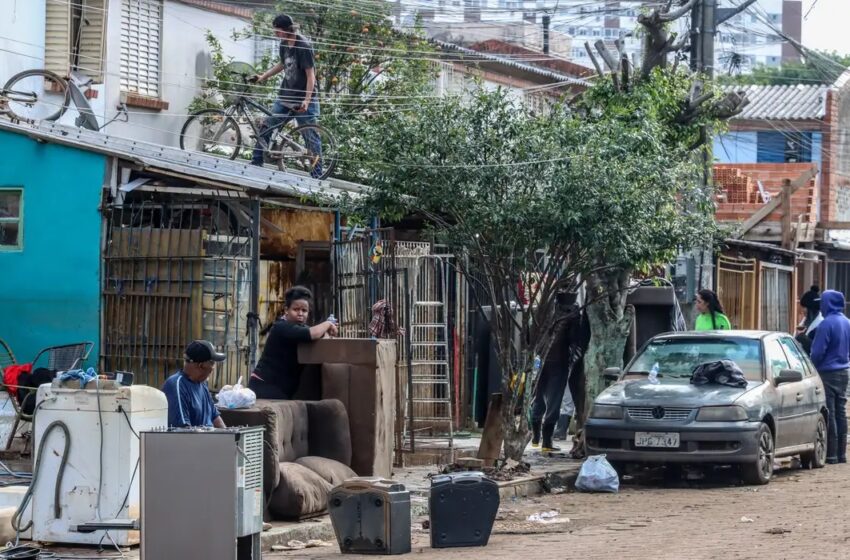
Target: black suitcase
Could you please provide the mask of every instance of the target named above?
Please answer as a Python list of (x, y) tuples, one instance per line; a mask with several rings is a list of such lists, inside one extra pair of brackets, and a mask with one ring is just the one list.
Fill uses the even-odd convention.
[(379, 478), (360, 477), (347, 480), (330, 491), (328, 501), (330, 517), (342, 553), (359, 554), (376, 554), (391, 555), (411, 552), (411, 513), (409, 493), (402, 484)]
[(465, 472), (432, 477), (429, 500), (431, 545), (433, 548), (479, 546), (485, 546), (488, 542), (500, 503), (499, 489), (496, 482), (487, 478), (481, 472)]

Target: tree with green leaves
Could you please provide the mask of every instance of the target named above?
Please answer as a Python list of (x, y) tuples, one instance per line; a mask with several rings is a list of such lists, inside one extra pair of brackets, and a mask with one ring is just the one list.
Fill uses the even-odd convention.
[(608, 71), (594, 58), (601, 78), (574, 103), (555, 107), (549, 115), (535, 115), (511, 101), (505, 91), (475, 91), (466, 96), (440, 99), (412, 111), (373, 119), (357, 145), (361, 179), (372, 187), (368, 195), (356, 201), (361, 211), (392, 218), (414, 213), (424, 217), (437, 239), (462, 257), (459, 264), (485, 304), (492, 305), (491, 325), (503, 381), (502, 424), (507, 458), (520, 459), (528, 440), (526, 411), (536, 384), (535, 356), (545, 360), (558, 328), (568, 319), (557, 312), (556, 294), (587, 287), (592, 338), (586, 361), (588, 403), (600, 391), (602, 369), (621, 364), (632, 313), (625, 301), (633, 274), (642, 268), (669, 261), (681, 249), (704, 245), (713, 233), (712, 193), (700, 187), (701, 167), (696, 156), (706, 143), (703, 128), (739, 111), (744, 101), (738, 94), (718, 95), (707, 82), (677, 64), (667, 65), (667, 55), (682, 46), (668, 31), (669, 17), (685, 10), (686, 2), (667, 4), (642, 17), (658, 53), (636, 70), (622, 51), (613, 54), (601, 40), (595, 46)]
[(843, 72), (850, 68), (850, 55), (842, 55), (836, 52), (818, 51), (812, 51), (805, 56), (801, 62), (786, 62), (779, 66), (756, 66), (749, 74), (734, 73), (737, 67), (734, 63), (734, 58), (730, 62), (730, 73), (718, 77), (718, 83), (736, 85), (791, 85), (796, 83), (809, 84), (821, 84), (830, 85), (834, 83)]
[[(439, 241), (468, 258), (458, 260), (485, 303), (493, 305), (492, 325), (503, 382), (503, 421), (506, 456), (519, 459), (527, 443), (527, 417), (514, 411), (527, 409), (535, 385), (534, 356), (545, 358), (564, 319), (556, 310), (556, 294), (576, 290), (587, 280), (591, 299), (624, 298), (627, 279), (638, 263), (655, 263), (672, 257), (677, 249), (702, 240), (711, 230), (710, 196), (698, 187), (697, 172), (689, 147), (697, 131), (679, 130), (674, 123), (691, 80), (684, 72), (666, 73), (659, 69), (627, 95), (615, 91), (606, 81), (590, 89), (578, 105), (556, 107), (551, 115), (537, 116), (511, 101), (505, 91), (474, 91), (464, 99), (451, 96), (423, 106), (419, 111), (375, 120), (361, 160), (370, 162), (370, 195), (358, 201), (362, 211), (393, 217), (414, 213), (425, 217)], [(607, 337), (608, 329), (622, 329), (620, 320), (591, 316), (592, 327)], [(626, 279), (614, 290), (604, 278)]]

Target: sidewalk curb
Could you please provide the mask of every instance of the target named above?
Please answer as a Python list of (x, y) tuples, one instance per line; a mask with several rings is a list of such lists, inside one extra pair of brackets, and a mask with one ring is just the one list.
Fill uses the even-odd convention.
[(330, 519), (327, 514), (312, 521), (296, 523), (291, 523), (284, 526), (273, 527), (269, 530), (262, 533), (261, 538), (261, 550), (268, 553), (274, 545), (286, 545), (289, 541), (296, 540), (304, 542), (315, 539), (319, 540), (336, 542), (336, 538), (332, 526)]

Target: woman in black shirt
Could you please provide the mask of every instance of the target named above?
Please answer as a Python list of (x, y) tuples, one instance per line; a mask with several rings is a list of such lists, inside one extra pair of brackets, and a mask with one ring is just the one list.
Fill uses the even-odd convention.
[(261, 356), (251, 376), (248, 387), (253, 390), (259, 399), (280, 399), (287, 400), (292, 398), (299, 386), (302, 367), (298, 362), (297, 349), (299, 343), (312, 341), (328, 335), (333, 336), (337, 335), (337, 327), (333, 322), (327, 321), (311, 327), (306, 326), (313, 297), (310, 290), (301, 286), (294, 286), (285, 292), (285, 307), (283, 317), (275, 321), (270, 331)]

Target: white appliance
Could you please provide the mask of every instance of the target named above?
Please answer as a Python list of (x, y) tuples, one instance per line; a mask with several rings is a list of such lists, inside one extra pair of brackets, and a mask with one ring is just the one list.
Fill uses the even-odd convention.
[[(162, 391), (146, 386), (122, 386), (110, 381), (100, 381), (100, 390), (63, 388), (55, 381), (38, 388), (34, 440), (34, 468), (38, 466), (31, 507), (33, 523), (32, 538), (37, 541), (87, 544), (110, 543), (103, 530), (90, 533), (75, 532), (74, 527), (80, 524), (115, 519), (134, 519), (140, 516), (139, 472), (138, 468), (140, 445), (137, 433), (167, 426), (167, 399)], [(61, 426), (53, 428), (47, 435), (41, 458), (38, 451), (45, 433), (54, 422), (62, 422), (70, 434), (70, 448), (59, 488), (59, 517), (55, 508), (56, 484), (66, 444), (66, 436)], [(139, 532), (111, 530), (109, 534), (119, 547), (139, 543)]]

